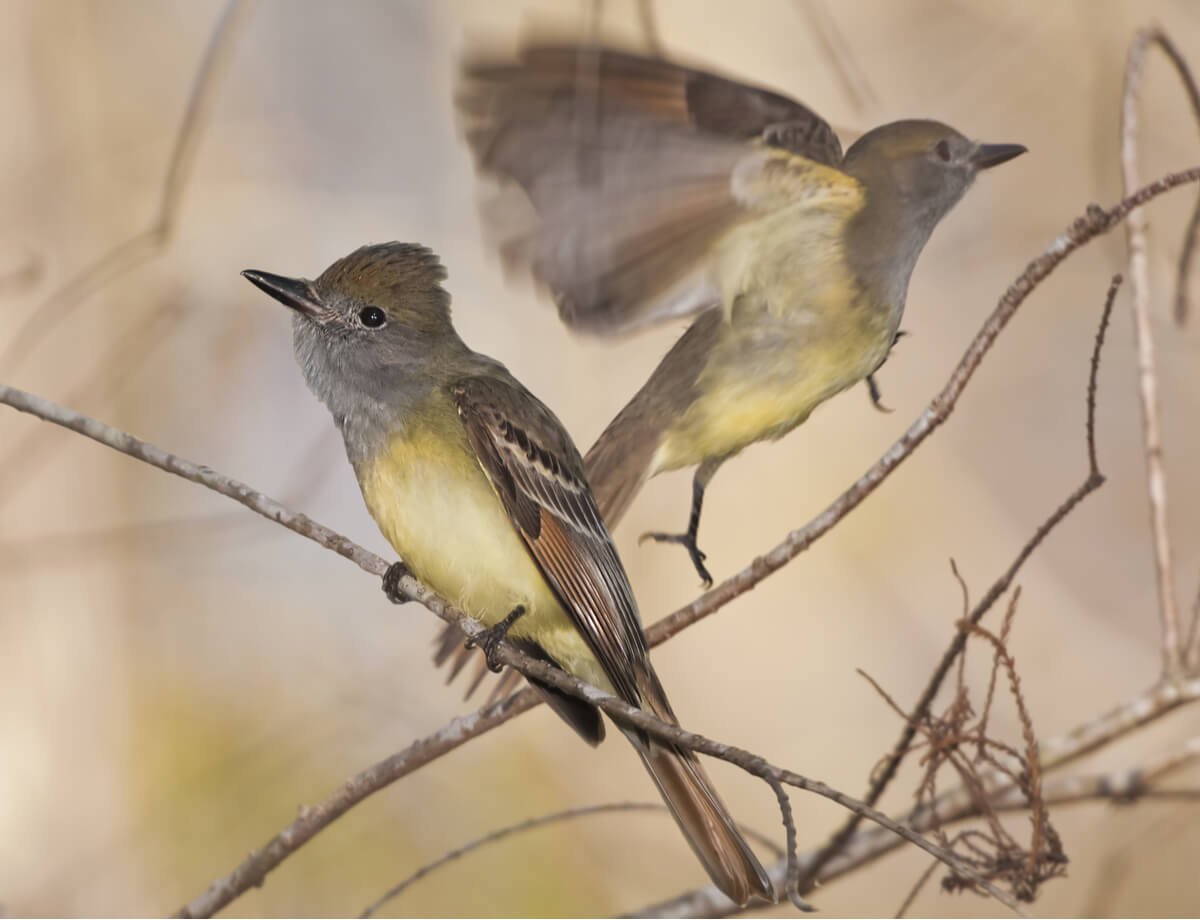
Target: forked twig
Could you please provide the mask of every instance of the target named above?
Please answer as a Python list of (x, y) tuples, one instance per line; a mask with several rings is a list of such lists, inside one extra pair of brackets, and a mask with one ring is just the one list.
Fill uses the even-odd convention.
[[(1168, 499), (1158, 392), (1158, 380), (1150, 307), (1145, 216), (1140, 207), (1130, 212), (1126, 226), (1138, 377), (1138, 390), (1141, 401), (1146, 472), (1159, 608), (1164, 679), (1179, 679), (1189, 660), (1200, 659), (1200, 649), (1187, 649), (1182, 644), (1167, 513)], [(1138, 187), (1137, 145), (1139, 92), (1142, 82), (1146, 52), (1153, 43), (1162, 48), (1180, 73), (1196, 114), (1200, 119), (1200, 99), (1185, 62), (1161, 29), (1153, 28), (1139, 32), (1131, 45), (1126, 68), (1121, 111), (1121, 156), (1123, 183), (1126, 189)], [(1177, 313), (1181, 318), (1187, 286), (1187, 273), (1200, 212), (1199, 203), (1189, 228), (1181, 261), (1177, 295)]]

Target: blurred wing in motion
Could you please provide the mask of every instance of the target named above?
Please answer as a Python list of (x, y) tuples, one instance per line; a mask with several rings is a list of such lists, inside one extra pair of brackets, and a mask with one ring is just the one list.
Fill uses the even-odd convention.
[(721, 303), (721, 291), (704, 264), (714, 245), (739, 220), (764, 210), (764, 200), (748, 201), (734, 182), (749, 157), (761, 162), (765, 148), (792, 154), (809, 173), (840, 164), (841, 147), (830, 125), (806, 107), (778, 94), (658, 59), (586, 46), (527, 47), (514, 64), (476, 55), (465, 61), (458, 103), (479, 171), (522, 189), (527, 203), (504, 193), (486, 216), (508, 268), (529, 274), (549, 288), (566, 323), (589, 334), (616, 335), (675, 316), (689, 316)]

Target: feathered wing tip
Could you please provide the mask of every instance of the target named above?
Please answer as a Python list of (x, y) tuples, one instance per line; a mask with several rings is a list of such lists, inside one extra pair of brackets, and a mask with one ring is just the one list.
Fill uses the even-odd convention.
[(528, 51), (517, 64), (503, 65), (467, 60), (457, 101), (480, 172), (518, 187), (506, 189), (483, 215), (508, 270), (529, 275), (549, 289), (568, 325), (591, 334), (619, 335), (673, 316), (689, 315), (715, 303), (719, 296), (699, 267), (711, 246), (741, 213), (730, 184), (734, 166), (747, 151), (742, 141), (700, 131), (688, 120), (684, 81), (689, 71), (666, 62), (620, 55), (614, 52), (559, 48)]
[[(449, 664), (446, 684), (450, 684), (470, 661), (475, 660), (475, 673), (464, 694), (464, 699), (469, 698), (490, 673), (484, 653), (480, 649), (465, 646), (463, 633), (453, 624), (445, 624), (435, 639), (435, 651), (433, 656), (435, 667)], [(541, 693), (545, 702), (589, 744), (595, 746), (605, 738), (604, 724), (598, 709), (590, 704), (533, 680), (529, 683)], [(522, 677), (521, 673), (510, 668), (505, 670), (489, 692), (486, 704), (491, 706), (514, 690)], [(510, 637), (511, 641), (532, 657), (547, 661), (552, 661), (538, 646)]]
[(730, 183), (737, 164), (757, 144), (780, 148), (824, 166), (838, 167), (843, 155), (835, 131), (816, 112), (782, 94), (659, 58), (606, 48), (555, 41), (547, 37), (527, 39), (516, 60), (484, 51), (471, 52), (464, 61), (457, 102), (480, 172), (517, 185), (533, 204), (534, 220), (519, 219), (511, 188), (484, 217), (509, 271), (528, 274), (549, 288), (566, 323), (592, 334), (617, 335), (677, 316), (693, 315), (719, 302), (719, 294), (702, 268), (711, 247), (745, 212)]

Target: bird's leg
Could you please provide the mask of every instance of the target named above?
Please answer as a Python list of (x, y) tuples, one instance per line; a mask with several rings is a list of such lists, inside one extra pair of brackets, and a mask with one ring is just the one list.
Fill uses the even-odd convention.
[(400, 587), (400, 581), (404, 578), (411, 575), (411, 571), (404, 562), (398, 561), (389, 566), (382, 579), (383, 592), (393, 604), (403, 604), (413, 599)]
[(881, 403), (881, 393), (873, 373), (867, 375), (865, 379), (868, 389), (869, 397), (874, 408), (881, 412), (888, 413), (894, 411)]
[(697, 545), (698, 530), (704, 493), (707, 484), (724, 458), (706, 461), (698, 468), (693, 480), (693, 496), (687, 531), (682, 534), (671, 534), (656, 532), (645, 533), (639, 538), (639, 542), (649, 539), (659, 542), (676, 543), (686, 548), (696, 571), (701, 577), (703, 587), (707, 589), (713, 584), (713, 578), (703, 563), (707, 556)]
[(510, 628), (526, 611), (524, 605), (517, 605), (505, 618), (494, 625), (482, 631), (478, 636), (468, 639), (465, 645), (468, 648), (479, 647), (484, 652), (488, 669), (494, 673), (498, 673), (503, 670), (504, 665), (496, 660), (495, 656), (500, 644), (505, 638)]
[(879, 411), (889, 413), (893, 410), (884, 406), (881, 402), (881, 393), (874, 375), (885, 363), (892, 349), (901, 337), (908, 335), (904, 330), (898, 330), (895, 334), (888, 353), (865, 379), (872, 405)]

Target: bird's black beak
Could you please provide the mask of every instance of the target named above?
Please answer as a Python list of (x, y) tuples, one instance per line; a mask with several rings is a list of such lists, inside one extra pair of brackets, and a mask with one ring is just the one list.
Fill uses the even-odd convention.
[(264, 292), (287, 306), (312, 319), (316, 319), (326, 312), (310, 282), (302, 279), (295, 279), (257, 270), (247, 270), (240, 273), (248, 280)]
[(979, 144), (970, 160), (979, 171), (999, 165), (1027, 152), (1027, 147), (1017, 144)]

